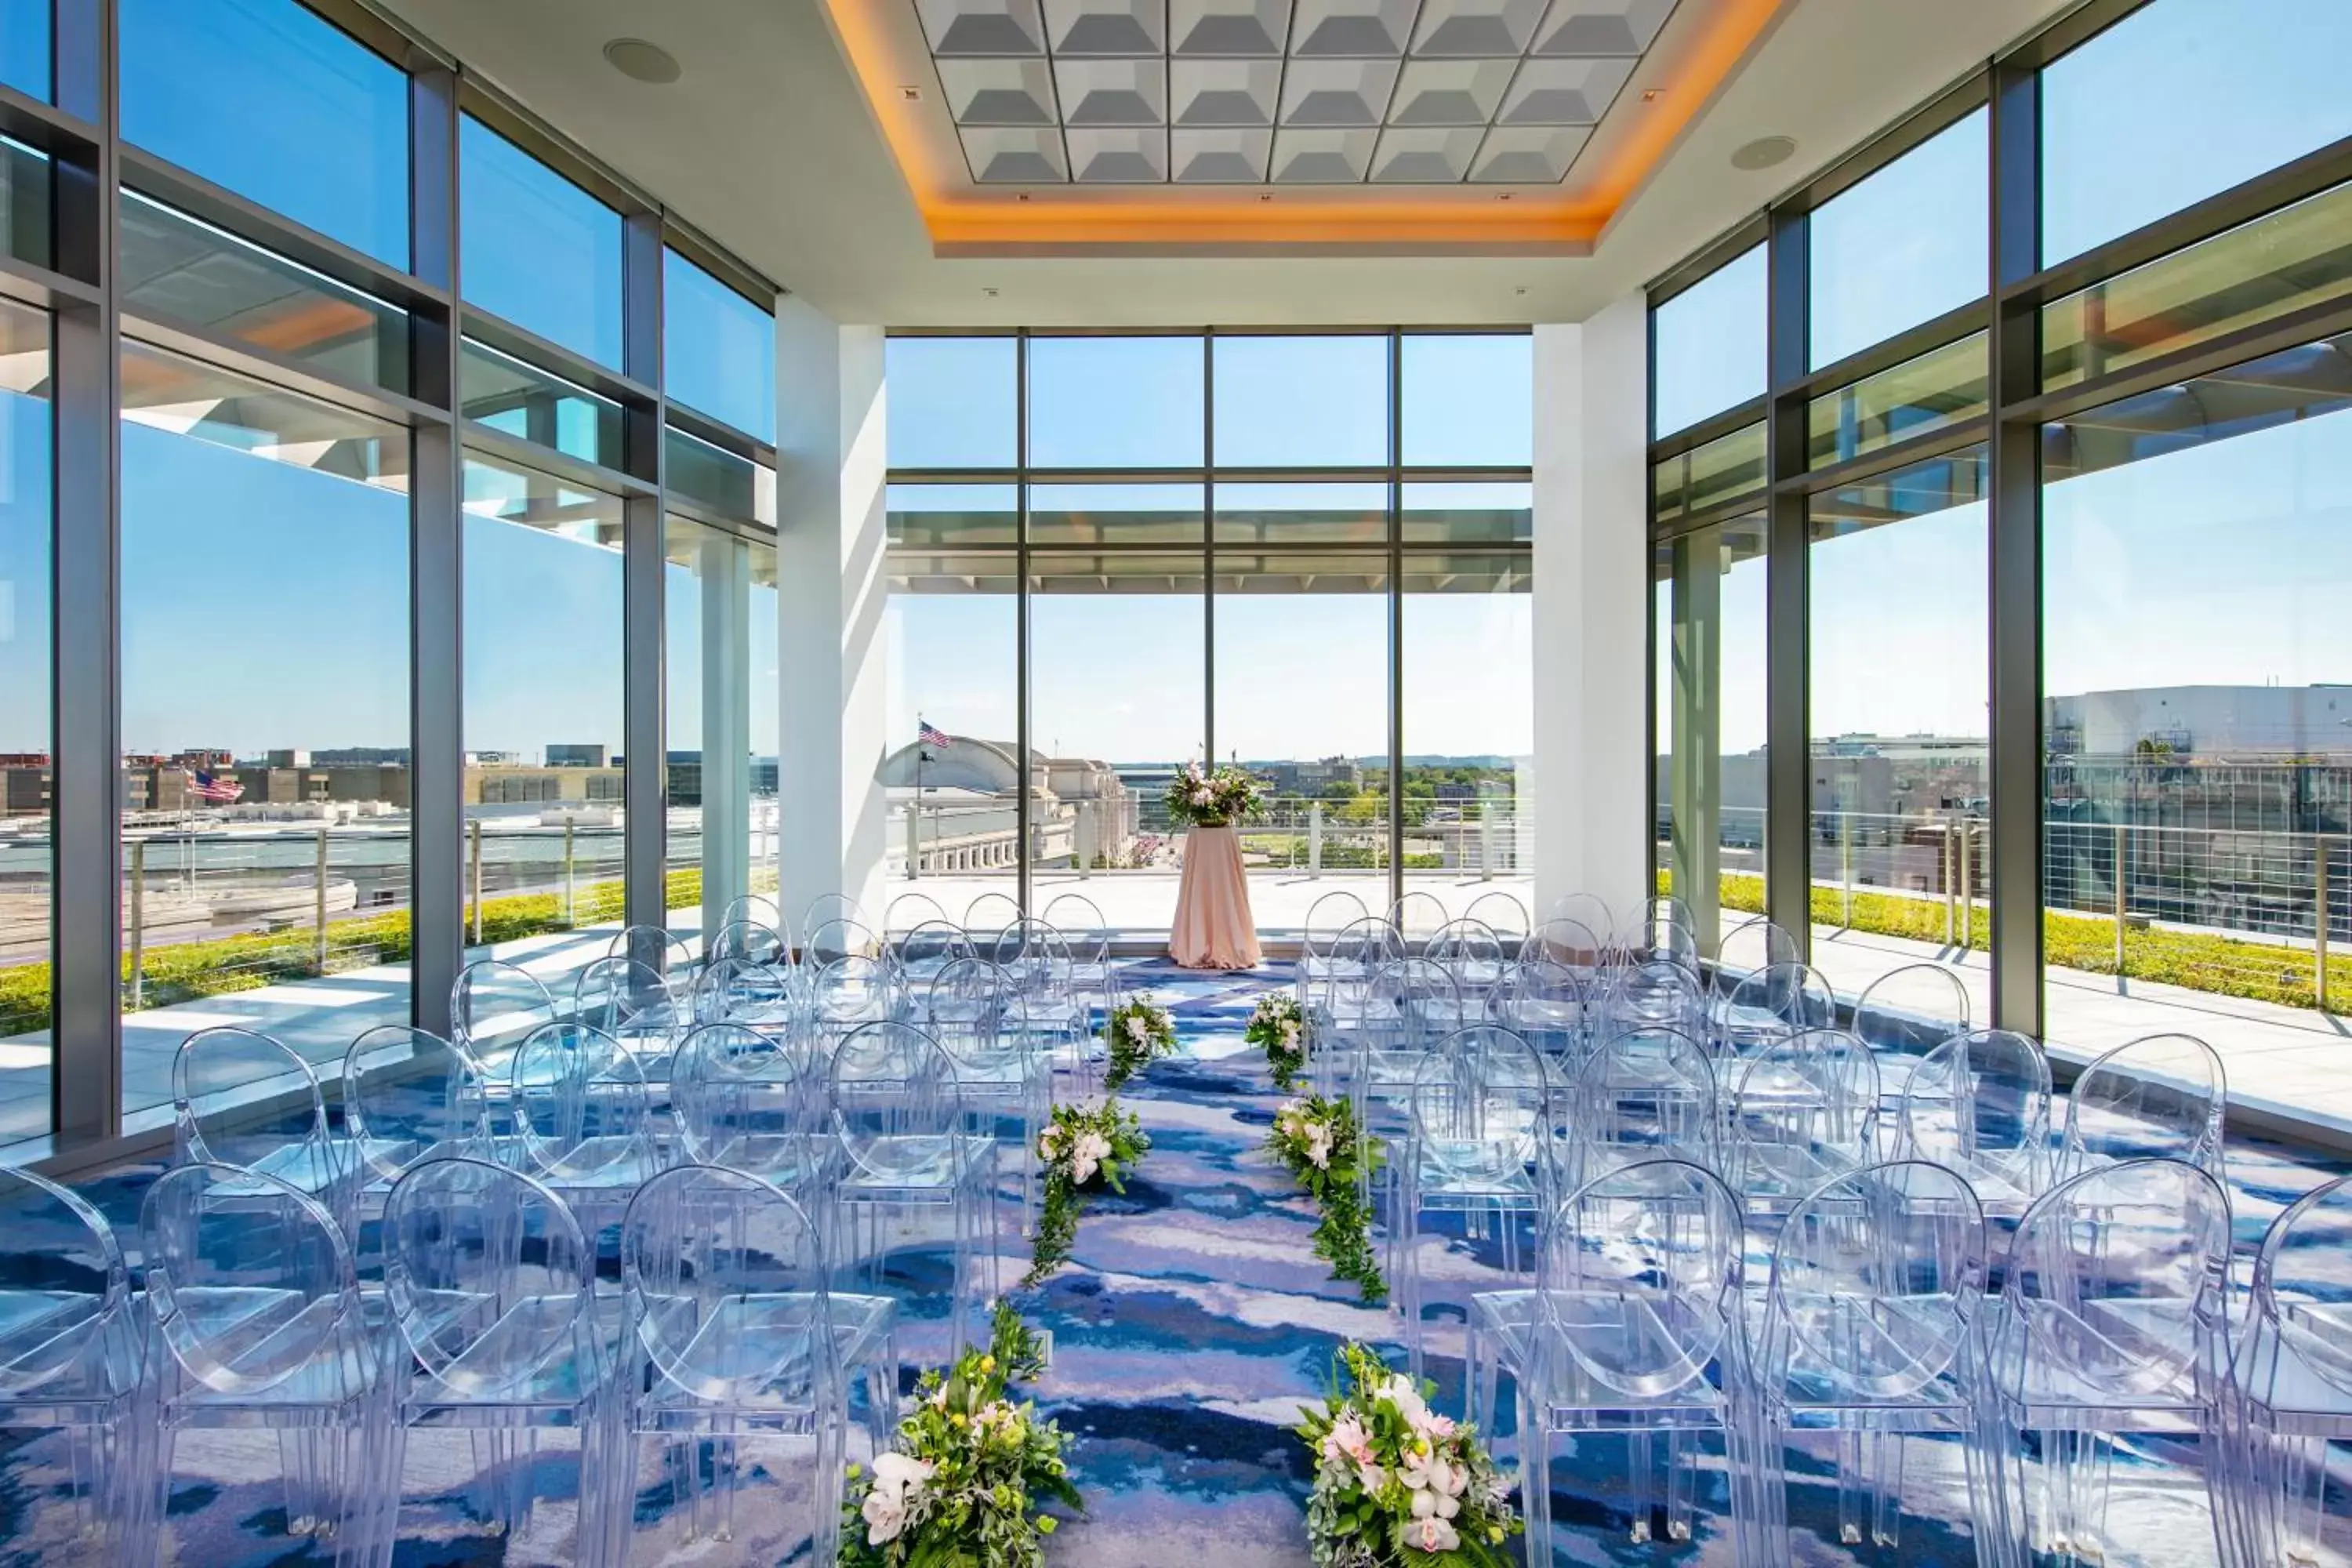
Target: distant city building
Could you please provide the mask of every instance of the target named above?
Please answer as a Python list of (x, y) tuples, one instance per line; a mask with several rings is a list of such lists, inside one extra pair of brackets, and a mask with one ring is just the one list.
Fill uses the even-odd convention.
[(463, 771), (462, 796), (465, 805), (482, 805), (567, 803), (620, 804), (625, 796), (625, 770), (618, 765), (561, 764), (540, 767), (517, 765), (469, 766)]
[(609, 756), (609, 747), (600, 743), (551, 743), (545, 747), (545, 765), (551, 767), (572, 767), (603, 768), (618, 761)]
[(312, 758), (310, 751), (304, 750), (272, 750), (267, 752), (267, 765), (274, 769), (299, 769), (310, 767)]
[(2303, 686), (2180, 686), (2101, 691), (2045, 699), (2045, 746), (2053, 754), (2092, 757), (2128, 757), (2151, 753), (2216, 760), (2340, 757), (2352, 752), (2352, 685)]
[(1363, 768), (1354, 758), (1337, 756), (1313, 761), (1289, 761), (1250, 763), (1250, 771), (1267, 781), (1276, 795), (1323, 795), (1335, 784), (1345, 786), (1351, 794), (1363, 787)]

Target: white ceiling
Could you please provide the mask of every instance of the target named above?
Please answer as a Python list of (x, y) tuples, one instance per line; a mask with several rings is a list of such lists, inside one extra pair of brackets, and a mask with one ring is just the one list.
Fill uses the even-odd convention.
[[(940, 258), (816, 0), (385, 0), (392, 10), (746, 260), (837, 320), (899, 326), (1464, 323), (1576, 321), (1657, 273), (1970, 71), (2001, 47), (2070, 5), (2061, 0), (1792, 0), (1751, 56), (1617, 216), (1591, 257)], [(676, 56), (684, 70), (677, 84), (652, 87), (621, 76), (602, 57), (604, 44), (617, 37), (649, 38)], [(1728, 163), (1733, 149), (1768, 133), (1795, 138), (1798, 155), (1773, 170), (1742, 174)]]

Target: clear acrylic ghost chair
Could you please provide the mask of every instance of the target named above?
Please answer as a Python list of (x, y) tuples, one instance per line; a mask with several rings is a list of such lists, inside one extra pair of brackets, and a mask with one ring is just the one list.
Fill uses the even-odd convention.
[(1601, 1041), (1561, 1099), (1548, 1154), (1555, 1168), (1554, 1191), (1568, 1192), (1613, 1169), (1656, 1157), (1686, 1159), (1719, 1171), (1721, 1163), (1716, 1078), (1704, 1047), (1690, 1035), (1669, 1028), (1651, 1027), (1616, 1032)]
[(8, 1237), (6, 1275), (0, 1281), (0, 1428), (13, 1433), (18, 1485), (30, 1484), (29, 1451), (15, 1447), (37, 1433), (56, 1433), (64, 1448), (64, 1490), (71, 1501), (62, 1523), (26, 1510), (12, 1522), (12, 1547), (31, 1562), (144, 1563), (152, 1561), (152, 1410), (147, 1402), (146, 1334), (119, 1242), (104, 1216), (80, 1196), (30, 1171), (0, 1166), (0, 1232)]
[[(1424, 954), (1452, 973), (1465, 1006), (1483, 1015), (1487, 998), (1503, 978), (1507, 952), (1498, 935), (1483, 922), (1465, 917), (1446, 922), (1429, 941)], [(1467, 1026), (1477, 1020), (1475, 1016), (1456, 1026)]]
[(2208, 1043), (2186, 1034), (2158, 1034), (2126, 1042), (2109, 1050), (2083, 1070), (2070, 1089), (2056, 1172), (2060, 1179), (2102, 1163), (2137, 1158), (2174, 1158), (2201, 1168), (2227, 1185), (2223, 1139), (2228, 1086), (2223, 1061)]
[(830, 1215), (827, 1183), (838, 1151), (824, 1121), (823, 1091), (806, 1063), (776, 1036), (736, 1024), (721, 1023), (698, 1027), (680, 1044), (671, 1089), (682, 1154), (688, 1162), (728, 1166), (760, 1176), (793, 1194), (822, 1223)]
[(1360, 1126), (1370, 1131), (1385, 1108), (1402, 1107), (1416, 1083), (1422, 1061), (1438, 1041), (1463, 1026), (1464, 1006), (1451, 973), (1427, 958), (1404, 958), (1383, 963), (1372, 973), (1350, 1069), (1350, 1087)]
[(1503, 980), (1489, 997), (1489, 1013), (1494, 1021), (1525, 1037), (1542, 1056), (1550, 1072), (1563, 1081), (1581, 1066), (1587, 1053), (1586, 994), (1573, 969), (1543, 958), (1525, 959), (1508, 965)]
[(2321, 1184), (2285, 1208), (2269, 1226), (2255, 1259), (2244, 1324), (2239, 1333), (2234, 1367), (2235, 1394), (2225, 1439), (2235, 1452), (2228, 1472), (2239, 1493), (2233, 1521), (2243, 1535), (2241, 1563), (2253, 1568), (2322, 1563), (2328, 1444), (2352, 1441), (2352, 1307), (2347, 1306), (2344, 1262), (2352, 1231), (2352, 1174)]
[[(1559, 1204), (1546, 1222), (1534, 1292), (1500, 1293), (1479, 1315), (1472, 1381), (1492, 1390), (1492, 1368), (1510, 1372), (1517, 1388), (1522, 1489), (1527, 1511), (1529, 1564), (1553, 1562), (1549, 1456), (1555, 1435), (1578, 1435), (1581, 1458), (1590, 1437), (1622, 1432), (1629, 1438), (1633, 1541), (1651, 1540), (1653, 1515), (1663, 1501), (1668, 1540), (1689, 1540), (1696, 1509), (1696, 1467), (1688, 1451), (1699, 1433), (1721, 1432), (1726, 1447), (1738, 1561), (1749, 1563), (1760, 1513), (1751, 1431), (1734, 1404), (1747, 1379), (1741, 1327), (1743, 1239), (1738, 1201), (1712, 1172), (1687, 1161), (1656, 1158), (1598, 1175)], [(1663, 1489), (1653, 1440), (1666, 1436)]]
[(927, 921), (893, 938), (889, 954), (892, 970), (902, 993), (910, 999), (919, 995), (942, 968), (952, 963), (977, 957), (976, 950), (961, 929), (943, 921)]
[(166, 1520), (181, 1434), (193, 1429), (269, 1430), (277, 1432), (289, 1533), (328, 1539), (337, 1568), (359, 1568), (374, 1561), (390, 1530), (375, 1481), (385, 1472), (391, 1443), (389, 1393), (379, 1337), (367, 1321), (351, 1250), (334, 1216), (310, 1195), (271, 1175), (205, 1162), (169, 1170), (147, 1189), (139, 1217), (146, 1304), (159, 1346), (149, 1519)]
[(1049, 1111), (1053, 1047), (1049, 1031), (1034, 1029), (1026, 1011), (1032, 999), (1017, 995), (1004, 971), (977, 960), (961, 960), (944, 968), (927, 988), (920, 1004), (919, 1023), (949, 1055), (964, 1104), (976, 1127), (1003, 1141), (1008, 1121), (1015, 1125), (1013, 1158), (1020, 1178), (1022, 1224), (1024, 1229), (1034, 1216), (1039, 1197), (1033, 1146)]
[(806, 1002), (809, 1047), (813, 1061), (821, 1061), (843, 1036), (867, 1024), (890, 1020), (897, 1005), (897, 988), (887, 961), (852, 953), (834, 960), (811, 972)]
[(1460, 1215), (1467, 1243), (1475, 1248), (1489, 1233), (1489, 1220), (1499, 1237), (1502, 1270), (1507, 1279), (1520, 1275), (1518, 1230), (1523, 1220), (1532, 1226), (1548, 1206), (1547, 1164), (1538, 1157), (1552, 1115), (1549, 1079), (1542, 1061), (1527, 1041), (1507, 1029), (1492, 1026), (1462, 1029), (1449, 1036), (1422, 1060), (1409, 1098), (1410, 1138), (1390, 1166), (1391, 1229), (1390, 1277), (1396, 1281), (1412, 1376), (1422, 1375), (1424, 1342), (1422, 1216), (1428, 1215)]
[(415, 1359), (399, 1387), (391, 1460), (376, 1478), (384, 1510), (396, 1521), (415, 1431), (463, 1432), (474, 1458), (469, 1510), (509, 1540), (530, 1525), (541, 1487), (541, 1432), (576, 1433), (578, 1521), (565, 1561), (597, 1568), (611, 1563), (611, 1509), (628, 1507), (610, 1485), (627, 1390), (622, 1350), (626, 1325), (620, 1298), (596, 1289), (596, 1248), (569, 1206), (549, 1184), (509, 1168), (472, 1159), (442, 1159), (416, 1164), (393, 1187), (385, 1211), (385, 1297), (404, 1348)]
[(1853, 1031), (1879, 1057), (1881, 1089), (1890, 1113), (1895, 1108), (1920, 1058), (1946, 1040), (1969, 1032), (1972, 1026), (1972, 1004), (1961, 973), (1949, 964), (1924, 963), (1906, 965), (1881, 975), (1864, 989), (1854, 1004)]
[(615, 1039), (635, 1058), (649, 1084), (667, 1085), (677, 1041), (693, 1023), (687, 985), (674, 983), (656, 969), (624, 959), (606, 959), (591, 963), (581, 972), (575, 985), (573, 1017)]
[(1603, 939), (1612, 938), (1616, 930), (1616, 920), (1607, 904), (1596, 895), (1580, 892), (1566, 895), (1555, 900), (1546, 915), (1544, 923), (1547, 927), (1556, 921), (1570, 921)]
[(1777, 964), (1802, 963), (1802, 953), (1786, 929), (1759, 915), (1741, 922), (1720, 936), (1711, 971), (1710, 998), (1718, 1004), (1727, 999), (1736, 984), (1752, 974)]
[(695, 963), (692, 948), (680, 934), (663, 927), (646, 925), (628, 925), (614, 935), (603, 955), (608, 959), (625, 959), (653, 969), (675, 980), (682, 980), (693, 973)]
[(1707, 1039), (1707, 1013), (1704, 991), (1694, 972), (1680, 963), (1654, 960), (1630, 965), (1614, 973), (1601, 999), (1601, 1031), (1669, 1029)]
[(854, 919), (837, 918), (809, 927), (800, 960), (803, 968), (812, 969), (835, 963), (845, 957), (858, 957), (879, 961), (886, 959), (889, 947), (871, 926)]
[(711, 962), (734, 961), (765, 966), (782, 966), (791, 963), (791, 949), (779, 929), (749, 921), (735, 921), (720, 927), (713, 938), (708, 952)]
[(1311, 1006), (1318, 998), (1323, 984), (1330, 977), (1339, 960), (1338, 948), (1340, 937), (1356, 923), (1368, 918), (1368, 912), (1360, 899), (1351, 891), (1336, 890), (1320, 894), (1310, 906), (1301, 931), (1301, 952), (1294, 970), (1294, 990), (1302, 1007)]
[[(1880, 1547), (1898, 1545), (1905, 1435), (1929, 1432), (1961, 1436), (1971, 1518), (1991, 1521), (1995, 1503), (1975, 1440), (1975, 1398), (1980, 1379), (1978, 1319), (1985, 1302), (1986, 1233), (1982, 1213), (1966, 1182), (1943, 1167), (1921, 1162), (1894, 1162), (1852, 1170), (1822, 1184), (1795, 1204), (1773, 1243), (1769, 1283), (1752, 1321), (1753, 1419), (1757, 1433), (1763, 1565), (1783, 1568), (1793, 1562), (1786, 1464), (1789, 1434), (1798, 1428), (1834, 1432), (1838, 1481), (1834, 1547), (1857, 1547), (1867, 1534)], [(1975, 1535), (1980, 1568), (1995, 1568), (1994, 1530), (1979, 1524)]]
[(543, 982), (520, 966), (501, 961), (483, 959), (467, 964), (453, 983), (451, 994), (452, 1037), (496, 1076), (516, 1047), (535, 1028), (560, 1019), (558, 1005)]
[(268, 1173), (321, 1203), (341, 1225), (351, 1225), (359, 1172), (334, 1137), (315, 1071), (303, 1058), (272, 1037), (242, 1028), (215, 1027), (190, 1034), (175, 1052), (173, 1067), (176, 1161), (190, 1163), (214, 1163)]
[(1106, 1015), (1118, 1005), (1119, 991), (1118, 972), (1112, 958), (1113, 931), (1098, 906), (1091, 900), (1076, 893), (1062, 893), (1045, 907), (1045, 922), (1064, 933), (1072, 949), (1073, 982), (1081, 998), (1099, 1006)]
[(1912, 1072), (1897, 1112), (1896, 1152), (1901, 1157), (1928, 1160), (1954, 1170), (1969, 1182), (1989, 1218), (2016, 1220), (2048, 1186), (2052, 1169), (2052, 1093), (2049, 1064), (2038, 1043), (2013, 1031), (1988, 1029), (1956, 1037), (1930, 1051)]
[(1444, 903), (1433, 895), (1423, 891), (1408, 891), (1399, 898), (1388, 910), (1387, 920), (1405, 942), (1408, 952), (1417, 954), (1424, 951), (1429, 941), (1452, 919)]
[(1021, 906), (1015, 899), (1005, 893), (991, 891), (976, 896), (967, 907), (963, 920), (964, 928), (977, 946), (984, 946), (1007, 927), (1017, 923), (1022, 918)]
[(1809, 1029), (1769, 1044), (1741, 1064), (1727, 1107), (1723, 1173), (1751, 1215), (1781, 1216), (1814, 1190), (1875, 1162), (1877, 1147), (1876, 1123), (1880, 1100), (1874, 1059), (1857, 1039), (1841, 1029)]
[[(870, 934), (875, 922), (856, 900), (843, 894), (822, 894), (813, 899), (803, 913), (799, 929), (807, 938), (810, 946), (815, 947), (817, 934), (827, 925), (843, 924), (855, 927)], [(879, 952), (878, 945), (871, 951)]]
[[(698, 1163), (662, 1173), (639, 1191), (622, 1225), (620, 1258), (635, 1358), (648, 1365), (645, 1378), (629, 1380), (625, 1432), (607, 1515), (618, 1532), (627, 1531), (645, 1439), (658, 1439), (674, 1494), (684, 1491), (687, 1542), (734, 1542), (739, 1493), (775, 1475), (780, 1447), (813, 1449), (810, 1531), (813, 1561), (830, 1564), (837, 1552), (852, 1388), (862, 1372), (870, 1447), (880, 1452), (895, 1422), (898, 1375), (895, 1303), (877, 1298), (836, 1297), (830, 1293), (823, 1228), (781, 1187), (741, 1171)], [(608, 1561), (625, 1564), (631, 1542), (623, 1534)], [(758, 1463), (746, 1467), (740, 1448), (746, 1438), (757, 1445)]]
[(1818, 971), (1801, 963), (1769, 965), (1739, 980), (1712, 1014), (1712, 1038), (1718, 1056), (1729, 1061), (1743, 1060), (1769, 1042), (1805, 1029), (1830, 1027), (1837, 1022), (1833, 991)]
[(414, 1164), (429, 1158), (457, 1156), (490, 1157), (493, 1149), (487, 1073), (464, 1047), (425, 1030), (390, 1024), (363, 1032), (345, 1054), (342, 1076), (343, 1130), (350, 1162), (357, 1172), (356, 1220), (349, 1237), (363, 1263), (373, 1267), (362, 1246), (365, 1222), (379, 1219), (392, 1184)]
[(733, 899), (723, 909), (719, 921), (720, 928), (740, 921), (760, 925), (781, 932), (784, 928), (783, 913), (774, 899), (760, 894), (745, 894)]
[(1527, 904), (1514, 894), (1497, 890), (1486, 893), (1472, 901), (1465, 912), (1465, 918), (1480, 921), (1494, 932), (1507, 954), (1515, 953), (1533, 928)]
[(1369, 918), (1351, 922), (1331, 942), (1326, 970), (1306, 1002), (1306, 1016), (1309, 1057), (1316, 1093), (1327, 1096), (1337, 1092), (1342, 1074), (1351, 1074), (1369, 1029), (1380, 1024), (1371, 980), (1382, 966), (1403, 958), (1402, 941), (1385, 921)]
[(909, 1024), (877, 1022), (852, 1031), (836, 1047), (830, 1062), (829, 1098), (833, 1125), (844, 1157), (835, 1195), (844, 1214), (850, 1247), (834, 1261), (837, 1270), (864, 1263), (878, 1294), (890, 1248), (886, 1236), (891, 1221), (944, 1210), (950, 1227), (953, 1265), (950, 1335), (952, 1353), (961, 1352), (971, 1314), (993, 1286), (996, 1266), (995, 1141), (971, 1131), (951, 1060), (937, 1042)]
[[(2224, 1522), (2232, 1505), (2221, 1434), (2228, 1356), (2225, 1319), (2231, 1245), (2229, 1199), (2211, 1175), (2179, 1161), (2147, 1159), (2095, 1167), (2049, 1189), (2023, 1215), (2008, 1247), (2001, 1293), (1987, 1312), (1984, 1385), (1979, 1393), (1979, 1438), (1995, 1477), (2004, 1563), (2019, 1566), (2049, 1553), (2063, 1565), (2119, 1560), (2106, 1531), (2115, 1440), (2124, 1433), (2198, 1438), (2218, 1547), (2231, 1563), (2238, 1537)], [(2040, 1461), (2030, 1475), (2022, 1459), (2029, 1433)]]
[(933, 921), (952, 924), (944, 908), (929, 895), (918, 891), (898, 894), (887, 905), (884, 924), (886, 932), (906, 931)]
[(717, 959), (705, 965), (695, 976), (688, 997), (688, 1014), (692, 1026), (728, 1021), (739, 1021), (782, 1029), (789, 1027), (794, 998), (791, 981), (783, 969), (737, 959)]
[(1652, 898), (1629, 921), (1620, 937), (1620, 945), (1634, 963), (1663, 960), (1686, 964), (1696, 973), (1700, 965), (1701, 950), (1688, 908), (1676, 899)]
[(1541, 923), (1521, 944), (1518, 956), (1524, 961), (1537, 959), (1562, 965), (1574, 973), (1589, 1002), (1598, 1005), (1612, 986), (1622, 967), (1603, 933), (1597, 932), (1576, 921), (1557, 918)]
[(1022, 1002), (1017, 1020), (1024, 1046), (1057, 1061), (1066, 1048), (1083, 1090), (1092, 1080), (1091, 1012), (1077, 983), (1077, 967), (1067, 941), (1058, 930), (1040, 920), (1025, 920), (1007, 927), (982, 952), (1003, 975), (1013, 994)]
[(507, 1163), (535, 1176), (569, 1205), (592, 1237), (617, 1221), (635, 1188), (661, 1167), (649, 1091), (637, 1058), (618, 1041), (592, 1026), (575, 1023), (543, 1026), (519, 1047), (511, 1066), (510, 1090), (513, 1130)]

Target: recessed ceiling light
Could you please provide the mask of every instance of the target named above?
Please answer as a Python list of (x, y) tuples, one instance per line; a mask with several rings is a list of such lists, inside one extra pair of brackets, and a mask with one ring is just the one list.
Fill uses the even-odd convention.
[(605, 44), (603, 53), (610, 64), (624, 75), (645, 83), (660, 85), (677, 82), (682, 74), (681, 67), (673, 56), (651, 42), (632, 38), (616, 38)]
[(982, 291), (986, 298), (994, 299), (999, 297), (1000, 291), (997, 287), (983, 287)]
[(1783, 135), (1771, 135), (1756, 139), (1739, 147), (1731, 154), (1730, 161), (1735, 168), (1745, 171), (1763, 170), (1783, 163), (1794, 153), (1797, 145), (1792, 139)]

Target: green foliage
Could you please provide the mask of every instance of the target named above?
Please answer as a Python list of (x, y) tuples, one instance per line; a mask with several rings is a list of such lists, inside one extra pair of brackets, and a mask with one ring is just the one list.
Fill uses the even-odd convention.
[(1136, 1115), (1122, 1111), (1115, 1099), (1094, 1110), (1073, 1104), (1055, 1104), (1037, 1139), (1037, 1154), (1045, 1172), (1045, 1185), (1031, 1267), (1021, 1283), (1033, 1287), (1050, 1275), (1072, 1255), (1084, 1193), (1099, 1189), (1124, 1194), (1124, 1175), (1132, 1171), (1150, 1146)]
[(1312, 1097), (1286, 1103), (1277, 1114), (1265, 1145), (1317, 1205), (1320, 1219), (1310, 1239), (1314, 1254), (1332, 1266), (1332, 1278), (1357, 1284), (1362, 1301), (1375, 1306), (1385, 1302), (1389, 1292), (1370, 1243), (1371, 1213), (1362, 1192), (1383, 1161), (1382, 1145), (1361, 1128), (1347, 1098)]
[(1244, 1032), (1244, 1040), (1265, 1051), (1276, 1091), (1292, 1093), (1307, 1059), (1306, 1016), (1294, 994), (1277, 991), (1263, 996), (1256, 1005)]
[(1101, 1032), (1107, 1048), (1106, 1089), (1114, 1093), (1154, 1059), (1175, 1054), (1178, 1046), (1173, 1019), (1168, 1011), (1139, 997), (1108, 1013)]
[(1316, 1470), (1307, 1512), (1311, 1561), (1319, 1568), (1503, 1568), (1513, 1562), (1503, 1544), (1524, 1528), (1507, 1501), (1507, 1485), (1471, 1428), (1432, 1412), (1427, 1402), (1437, 1385), (1397, 1373), (1369, 1346), (1351, 1342), (1335, 1357), (1333, 1386), (1322, 1408), (1304, 1407), (1297, 1434), (1308, 1448)]

